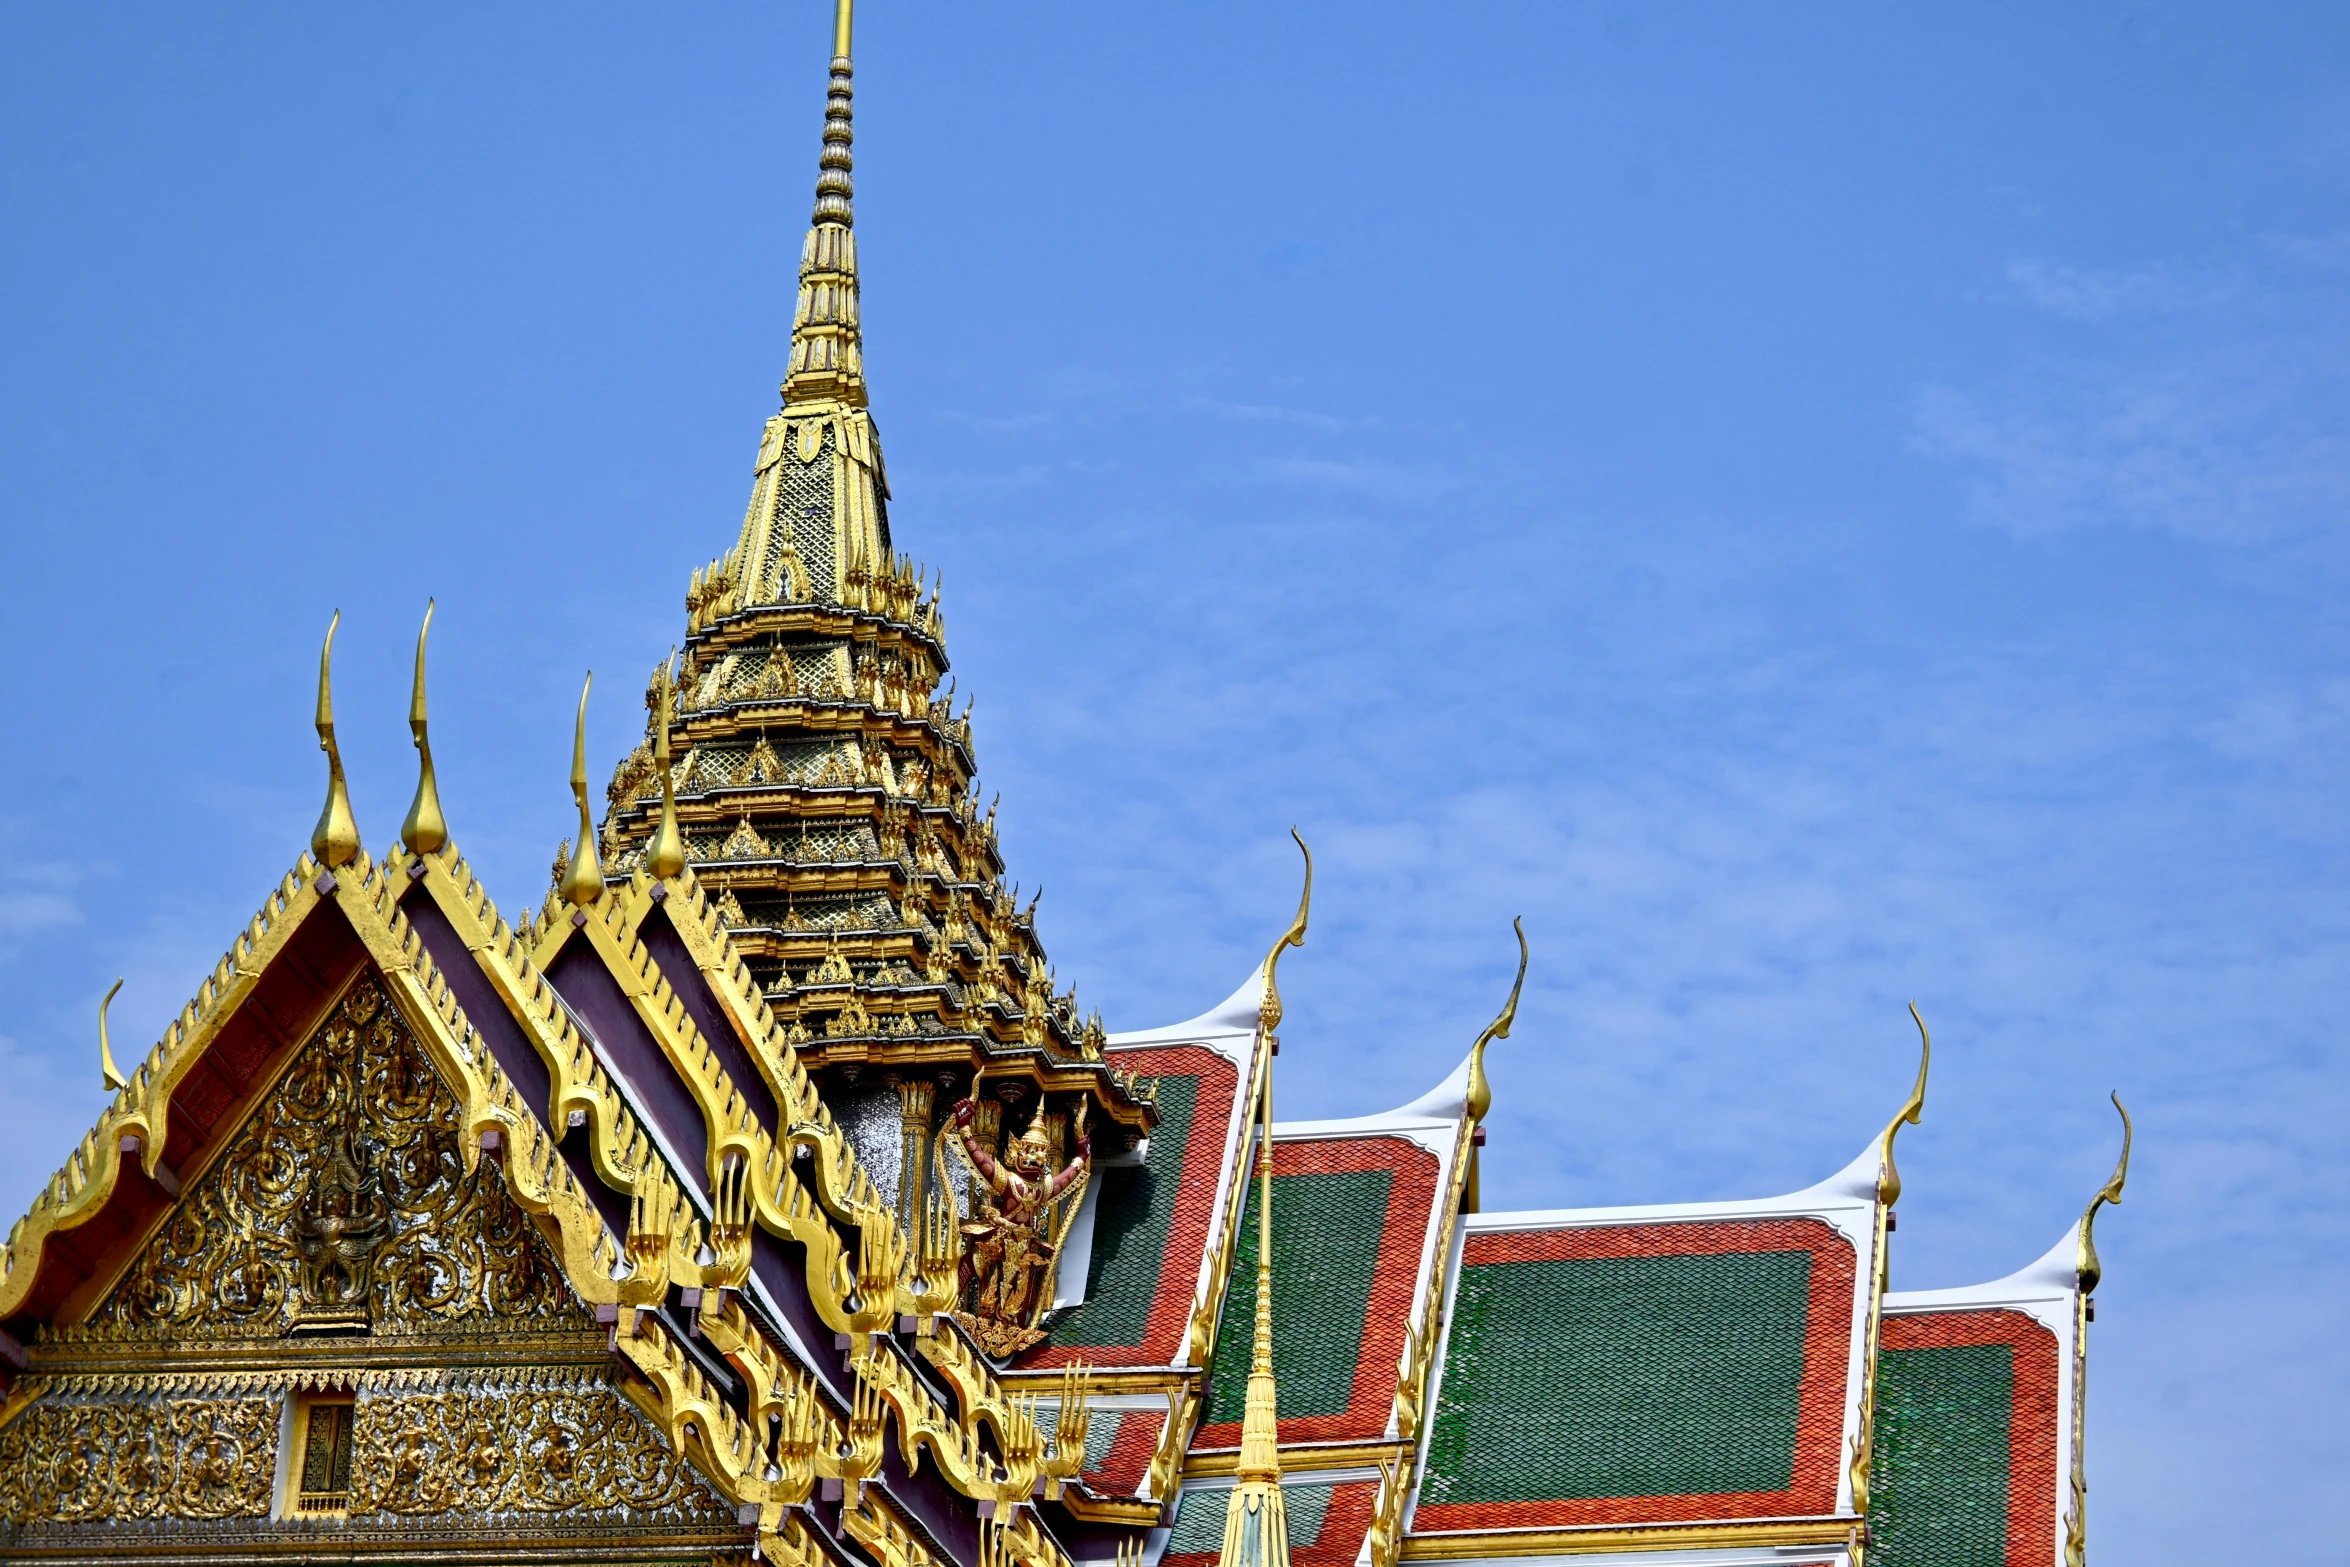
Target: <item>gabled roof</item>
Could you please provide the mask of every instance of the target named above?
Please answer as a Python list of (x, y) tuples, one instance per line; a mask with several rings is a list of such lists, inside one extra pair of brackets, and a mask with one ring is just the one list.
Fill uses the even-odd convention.
[(1847, 1459), (1863, 1418), (1884, 1139), (1833, 1177), (1797, 1194), (1762, 1200), (1468, 1215), (1463, 1221), (1430, 1424), (1410, 1513), (1406, 1554), (1470, 1557), (1598, 1551), (1841, 1545), (1854, 1527)]
[(1984, 1285), (1887, 1294), (1880, 1360), (1871, 1562), (1886, 1567), (1935, 1567), (1957, 1560), (1996, 1562), (2002, 1567), (2063, 1567), (2070, 1512), (2077, 1515), (2073, 1435), (2078, 1417), (2084, 1312), (2079, 1284), (2080, 1223), (2045, 1254), (2020, 1271)]
[(1257, 1022), (1265, 988), (1262, 966), (1217, 1008), (1185, 1023), (1109, 1036), (1104, 1055), (1120, 1071), (1157, 1082), (1158, 1121), (1141, 1160), (1127, 1166), (1105, 1162), (1098, 1170), (1069, 1244), (1089, 1248), (1082, 1303), (1059, 1320), (1047, 1340), (1018, 1359), (1022, 1371), (1052, 1369), (1077, 1361), (1109, 1369), (1197, 1368), (1207, 1361), (1232, 1260), (1233, 1212), (1242, 1195), (1235, 1178), (1248, 1140), (1249, 1109), (1266, 1058)]
[[(612, 1348), (632, 1368), (631, 1395), (683, 1455), (756, 1525), (771, 1556), (798, 1559), (814, 1548), (792, 1506), (823, 1476), (871, 1474), (843, 1526), (904, 1562), (977, 1556), (972, 1501), (1000, 1498), (999, 1459), (1043, 1479), (1044, 1452), (984, 1361), (923, 1296), (922, 1259), (909, 1254), (689, 876), (608, 888), (582, 910), (555, 903), (518, 931), (504, 924), (453, 848), (371, 864), (363, 855), (329, 873), (305, 856), (115, 1100), (0, 1253), (0, 1317), (20, 1339), (87, 1312), (184, 1190), (180, 1175), (212, 1157), (350, 979), (371, 968), (456, 1097), (464, 1162), (497, 1157), (515, 1201), (537, 1221), (572, 1293), (612, 1327)], [(1021, 1553), (1049, 1563), (1067, 1556), (1030, 1518), (1015, 1524)], [(806, 1441), (778, 1471), (773, 1421)], [(688, 1320), (669, 1315), (679, 1299), (700, 1303)], [(872, 1419), (869, 1443), (843, 1403)], [(852, 1343), (845, 1358), (819, 1333)], [(745, 1068), (746, 1094), (725, 1063)]]

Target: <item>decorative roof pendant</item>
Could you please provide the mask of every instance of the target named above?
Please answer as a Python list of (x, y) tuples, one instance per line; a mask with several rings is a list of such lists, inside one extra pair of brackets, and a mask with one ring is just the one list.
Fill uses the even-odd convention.
[(447, 844), (448, 834), (439, 800), (427, 728), (426, 667), (426, 644), (435, 603), (430, 598), (418, 639), (409, 724), (421, 764), (416, 792), (401, 828), (401, 839), (411, 853), (421, 856), (436, 852)]
[(322, 648), (315, 721), (321, 749), (328, 755), (329, 773), (327, 800), (311, 838), (311, 850), (320, 865), (330, 870), (352, 862), (359, 853), (360, 839), (348, 797), (345, 776), (335, 737), (331, 693), (331, 649), (340, 614), (336, 609)]
[(595, 848), (595, 832), (589, 812), (585, 750), (585, 714), (592, 681), (592, 670), (583, 684), (575, 730), (575, 748), (570, 782), (580, 815), (578, 834), (569, 865), (560, 882), (560, 892), (566, 901), (583, 908), (596, 902), (603, 890), (603, 879)]

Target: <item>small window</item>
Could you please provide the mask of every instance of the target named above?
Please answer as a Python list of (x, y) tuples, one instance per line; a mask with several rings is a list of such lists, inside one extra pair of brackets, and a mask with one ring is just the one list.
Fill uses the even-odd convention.
[(312, 1398), (300, 1407), (297, 1429), (294, 1512), (301, 1514), (340, 1513), (348, 1506), (354, 1404), (347, 1398)]

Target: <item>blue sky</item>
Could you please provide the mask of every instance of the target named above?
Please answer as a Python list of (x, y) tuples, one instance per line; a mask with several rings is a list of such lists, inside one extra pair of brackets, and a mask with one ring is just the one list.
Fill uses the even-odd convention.
[[(1063, 976), (1118, 1029), (1192, 1016), (1237, 984), (1293, 907), (1295, 821), (1321, 866), (1310, 945), (1287, 962), (1283, 1108), (1294, 1116), (1382, 1110), (1442, 1077), (1502, 998), (1522, 912), (1535, 958), (1517, 1034), (1497, 1051), (1489, 1206), (1755, 1196), (1809, 1184), (1857, 1151), (1907, 1089), (1915, 996), (1941, 1046), (1925, 1124), (1905, 1134), (1897, 1286), (1972, 1283), (2029, 1261), (2065, 1228), (2112, 1162), (2114, 1086), (2140, 1123), (2129, 1200), (2108, 1218), (2092, 1399), (2093, 1539), (2105, 1560), (2199, 1565), (2231, 1552), (2254, 1509), (2269, 1561), (2340, 1563), (2345, 1246), (2350, 712), (2350, 10), (2319, 6), (1887, 7), (867, 4), (859, 26), (858, 209), (869, 353), (903, 546), (945, 572), (949, 638), (1014, 876), (1046, 887), (1041, 930)], [(19, 1211), (98, 1109), (91, 1012), (118, 973), (117, 1039), (142, 1050), (306, 841), (322, 782), (307, 713), (318, 637), (339, 605), (338, 715), (364, 831), (388, 845), (410, 788), (404, 660), (433, 594), (435, 744), (452, 828), (505, 904), (535, 901), (567, 831), (570, 703), (590, 666), (598, 774), (626, 749), (643, 674), (680, 633), (687, 572), (732, 542), (782, 359), (817, 149), (828, 5), (746, 7), (14, 8), (0, 18), (0, 524), (10, 574), (0, 879), (0, 1206)]]

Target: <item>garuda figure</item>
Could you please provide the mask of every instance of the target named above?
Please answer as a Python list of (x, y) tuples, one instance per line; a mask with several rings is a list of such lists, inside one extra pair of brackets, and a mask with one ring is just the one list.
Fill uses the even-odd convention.
[(1045, 1337), (1034, 1321), (1051, 1301), (1049, 1285), (1063, 1236), (1052, 1229), (1054, 1202), (1086, 1177), (1090, 1164), (1090, 1138), (1079, 1132), (1075, 1158), (1057, 1173), (1046, 1173), (1051, 1155), (1041, 1106), (1025, 1132), (1010, 1144), (1001, 1163), (971, 1137), (969, 1129), (977, 1105), (968, 1097), (953, 1106), (952, 1118), (957, 1142), (977, 1177), (972, 1194), (973, 1216), (960, 1226), (967, 1243), (971, 1310), (956, 1313), (986, 1353), (1001, 1360)]

